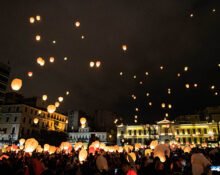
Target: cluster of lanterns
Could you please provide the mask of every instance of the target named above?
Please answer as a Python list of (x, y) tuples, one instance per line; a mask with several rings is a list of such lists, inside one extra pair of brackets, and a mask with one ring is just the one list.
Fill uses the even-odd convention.
[(36, 15), (36, 17), (34, 18), (35, 17), (31, 17), (30, 16), (29, 21), (31, 24), (35, 23), (35, 19), (36, 21), (41, 21), (41, 16), (40, 15)]
[(90, 65), (91, 68), (95, 67), (98, 68), (101, 66), (101, 62), (99, 61), (93, 62), (95, 61), (91, 61), (89, 65)]

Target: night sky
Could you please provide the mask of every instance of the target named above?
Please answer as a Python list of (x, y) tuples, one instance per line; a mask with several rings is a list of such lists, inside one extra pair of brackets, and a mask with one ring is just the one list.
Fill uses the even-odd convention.
[[(59, 110), (65, 112), (71, 109), (79, 109), (89, 112), (100, 109), (113, 111), (124, 117), (125, 121), (134, 122), (134, 115), (138, 115), (138, 123), (149, 122), (163, 119), (167, 111), (169, 118), (174, 119), (177, 115), (193, 113), (200, 110), (207, 106), (215, 106), (220, 105), (220, 58), (220, 0), (190, 0), (186, 1), (174, 0), (138, 0), (134, 1), (130, 0), (48, 0), (19, 0), (17, 1), (5, 1), (1, 3), (0, 9), (1, 25), (0, 30), (1, 34), (0, 45), (0, 62), (10, 61), (12, 70), (11, 79), (18, 77), (23, 80), (23, 86), (20, 92), (26, 96), (40, 96), (47, 94), (51, 102), (55, 102), (58, 96), (64, 96), (64, 102)], [(96, 60), (101, 61), (101, 68), (90, 68), (89, 63)], [(37, 57), (43, 57), (46, 61), (45, 67), (40, 67), (36, 62)], [(41, 21), (31, 24), (28, 19), (37, 15), (41, 16)], [(172, 105), (172, 109), (161, 109), (161, 102)], [(41, 42), (36, 42), (35, 37), (37, 34), (41, 35)], [(54, 63), (48, 62), (50, 55), (56, 59)], [(33, 78), (27, 76), (27, 71), (33, 71)], [(122, 50), (122, 44), (127, 44), (127, 51)], [(80, 21), (80, 28), (74, 25), (75, 21)], [(185, 88), (186, 83), (190, 83), (190, 89)], [(65, 96), (66, 90), (70, 91), (70, 96)], [(167, 88), (171, 88), (171, 94), (167, 93)], [(183, 72), (186, 65), (190, 70)], [(136, 95), (136, 100), (132, 99), (132, 94)], [(199, 87), (192, 87), (196, 82)], [(83, 34), (86, 39), (80, 39)], [(159, 66), (165, 67), (162, 71)], [(148, 77), (144, 72), (149, 72)], [(145, 96), (148, 91), (150, 96)], [(152, 101), (152, 106), (147, 105)], [(140, 111), (135, 111), (136, 106)], [(119, 72), (123, 72), (122, 77)], [(132, 77), (136, 75), (136, 80)], [(216, 87), (212, 90), (212, 85)], [(55, 40), (56, 44), (51, 43)], [(65, 56), (68, 60), (64, 61)], [(178, 72), (181, 76), (177, 77)]]

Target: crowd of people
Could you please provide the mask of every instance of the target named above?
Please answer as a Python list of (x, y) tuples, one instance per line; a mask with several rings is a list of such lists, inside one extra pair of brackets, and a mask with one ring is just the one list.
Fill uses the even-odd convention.
[(142, 149), (133, 152), (136, 154), (136, 159), (134, 162), (126, 151), (119, 153), (120, 152), (111, 153), (100, 150), (93, 154), (89, 154), (86, 160), (82, 162), (78, 159), (80, 150), (65, 154), (64, 152), (51, 154), (44, 152), (40, 153), (34, 152), (31, 154), (23, 152), (25, 151), (0, 153), (0, 174), (3, 175), (197, 175), (216, 174), (220, 174), (220, 172), (214, 171), (211, 170), (211, 166), (216, 165), (214, 166), (220, 165), (220, 148), (207, 148), (205, 149), (193, 148), (190, 153), (184, 153), (182, 149), (176, 149), (175, 151), (171, 151), (169, 156), (166, 156), (166, 160), (163, 162), (157, 157), (155, 157), (153, 152), (147, 155), (145, 154), (144, 149)]

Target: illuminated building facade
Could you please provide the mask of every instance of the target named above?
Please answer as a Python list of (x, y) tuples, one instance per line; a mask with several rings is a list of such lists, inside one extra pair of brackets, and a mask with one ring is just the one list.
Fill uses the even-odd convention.
[(46, 111), (36, 107), (32, 107), (28, 105), (22, 104), (13, 104), (11, 105), (4, 105), (0, 106), (0, 141), (13, 141), (17, 140), (22, 137), (24, 138), (33, 137), (37, 132), (38, 134), (41, 130), (52, 131), (56, 131), (63, 132), (66, 130), (66, 126), (68, 122), (68, 120), (67, 116), (57, 113), (50, 114)]
[(119, 126), (117, 129), (117, 144), (122, 145), (120, 144), (127, 143), (132, 144), (136, 143), (140, 143), (145, 144), (147, 140), (154, 140), (158, 138), (159, 142), (163, 143), (167, 141), (175, 140), (182, 144), (183, 145), (188, 143), (193, 144), (199, 145), (203, 143), (207, 143), (212, 145), (215, 144), (217, 145), (219, 140), (219, 121), (211, 120), (213, 121), (205, 121), (189, 122), (184, 123), (171, 121), (165, 119), (156, 123), (158, 124), (156, 125), (135, 125)]
[(120, 145), (126, 143), (132, 144), (137, 143), (138, 143), (147, 144), (145, 143), (149, 140), (152, 140), (159, 139), (158, 128), (158, 126), (156, 125), (152, 125), (146, 124), (148, 125), (124, 125), (117, 127), (117, 144)]

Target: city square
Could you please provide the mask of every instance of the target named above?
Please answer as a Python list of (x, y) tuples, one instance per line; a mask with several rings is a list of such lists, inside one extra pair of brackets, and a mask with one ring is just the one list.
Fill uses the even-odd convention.
[(2, 34), (0, 42), (1, 47), (0, 68), (0, 175), (143, 175), (210, 175), (220, 174), (220, 33), (220, 1), (216, 0), (165, 1), (151, 0), (139, 0), (135, 1), (123, 0), (95, 0), (91, 1), (73, 0), (20, 0), (14, 2), (8, 1), (2, 2), (0, 9), (2, 24), (0, 30)]

